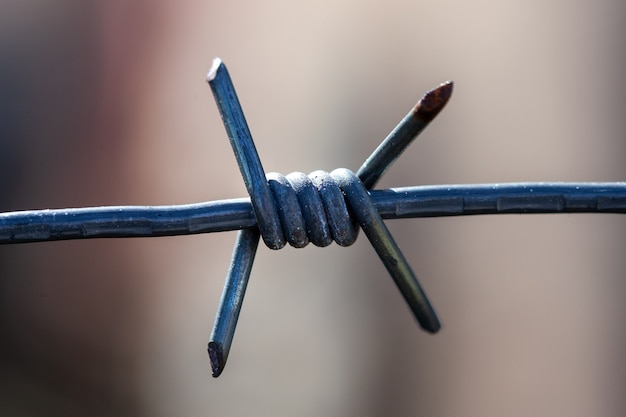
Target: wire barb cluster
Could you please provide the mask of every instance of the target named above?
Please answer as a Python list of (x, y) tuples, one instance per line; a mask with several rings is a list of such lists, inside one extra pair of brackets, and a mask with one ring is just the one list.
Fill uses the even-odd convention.
[[(439, 112), (446, 104), (452, 92), (452, 83), (448, 82), (427, 93), (365, 162), (357, 174), (347, 169), (338, 169), (330, 173), (317, 171), (308, 176), (302, 173), (292, 173), (285, 177), (279, 174), (265, 174), (228, 71), (220, 59), (216, 57), (207, 78), (212, 90), (248, 192), (260, 233), (266, 245), (272, 249), (280, 249), (287, 243), (297, 248), (304, 247), (310, 242), (318, 246), (327, 246), (334, 240), (341, 246), (352, 245), (358, 236), (355, 222), (360, 225), (401, 292), (422, 328), (433, 333), (439, 330), (440, 323), (434, 310), (411, 268), (383, 221), (372, 201), (369, 191), (402, 152)], [(247, 231), (239, 234), (208, 349), (214, 376), (219, 376), (225, 366), (253, 262), (259, 236)]]

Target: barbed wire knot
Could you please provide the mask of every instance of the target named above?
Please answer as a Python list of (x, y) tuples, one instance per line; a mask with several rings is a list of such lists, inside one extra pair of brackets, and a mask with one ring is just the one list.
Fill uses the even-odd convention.
[[(357, 173), (341, 167), (331, 172), (315, 171), (309, 175), (299, 172), (284, 175), (273, 173), (266, 176), (228, 71), (220, 59), (216, 57), (207, 78), (212, 90), (251, 201), (259, 232), (265, 244), (272, 249), (280, 249), (287, 243), (296, 248), (302, 248), (310, 242), (323, 248), (334, 241), (341, 246), (348, 246), (355, 242), (358, 234), (357, 224), (361, 227), (402, 294), (422, 328), (433, 333), (439, 330), (440, 322), (430, 302), (407, 261), (383, 221), (372, 201), (369, 191), (389, 167), (448, 102), (454, 84), (448, 82), (427, 93), (363, 164)], [(226, 362), (243, 300), (259, 238), (254, 232), (242, 231), (238, 237), (208, 349), (214, 376), (219, 376)]]

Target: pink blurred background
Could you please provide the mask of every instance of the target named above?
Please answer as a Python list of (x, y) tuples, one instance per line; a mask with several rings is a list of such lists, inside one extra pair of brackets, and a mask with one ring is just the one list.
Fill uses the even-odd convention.
[[(381, 181), (380, 188), (426, 184), (529, 181), (625, 181), (626, 71), (625, 3), (605, 0), (574, 5), (567, 1), (322, 2), (266, 1), (262, 2), (10, 0), (0, 3), (0, 210), (126, 204), (175, 204), (245, 196), (244, 187), (205, 77), (214, 56), (221, 56), (230, 69), (266, 170), (284, 172), (357, 167), (426, 90), (450, 78), (456, 82), (455, 93), (447, 108)], [(364, 236), (351, 248), (259, 250), (228, 366), (220, 379), (211, 378), (206, 346), (229, 261), (235, 233), (152, 239), (75, 241), (0, 247), (0, 415), (7, 416), (283, 416), (556, 416), (625, 416), (625, 351), (626, 218), (616, 215), (515, 215), (393, 221), (387, 222), (435, 304), (445, 328), (435, 337), (421, 332)]]

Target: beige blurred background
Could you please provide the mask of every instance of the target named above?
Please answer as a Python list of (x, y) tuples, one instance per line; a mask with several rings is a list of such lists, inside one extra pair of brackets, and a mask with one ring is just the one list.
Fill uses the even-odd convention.
[[(449, 78), (456, 82), (454, 96), (444, 112), (381, 181), (380, 187), (456, 183), (531, 181), (624, 181), (626, 90), (624, 86), (626, 5), (618, 0), (574, 3), (563, 1), (264, 2), (7, 0), (0, 3), (0, 210), (122, 204), (175, 204), (245, 196), (245, 190), (205, 77), (214, 56), (221, 56), (230, 68), (266, 171), (285, 172), (358, 166), (426, 90)], [(211, 378), (206, 346), (236, 234), (231, 233), (152, 239), (76, 241), (0, 247), (0, 415), (7, 416), (586, 416), (622, 416), (626, 414), (625, 314), (626, 276), (626, 219), (617, 215), (515, 215), (390, 221), (389, 226), (428, 291), (445, 325), (436, 337), (421, 332), (364, 236), (351, 248), (259, 250), (228, 366), (220, 379)]]

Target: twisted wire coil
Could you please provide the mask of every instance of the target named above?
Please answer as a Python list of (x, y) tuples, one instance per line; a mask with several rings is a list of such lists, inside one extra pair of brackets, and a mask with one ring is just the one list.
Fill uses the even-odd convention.
[[(334, 240), (339, 246), (350, 246), (355, 242), (358, 235), (358, 229), (350, 215), (342, 188), (338, 182), (343, 180), (347, 176), (356, 175), (341, 170), (330, 173), (323, 171), (315, 171), (308, 175), (300, 172), (293, 172), (286, 176), (276, 173), (267, 174), (268, 183), (276, 201), (281, 229), (285, 240), (292, 246), (296, 248), (303, 248), (310, 242), (319, 247), (326, 247)], [(270, 242), (277, 247), (282, 241)]]

